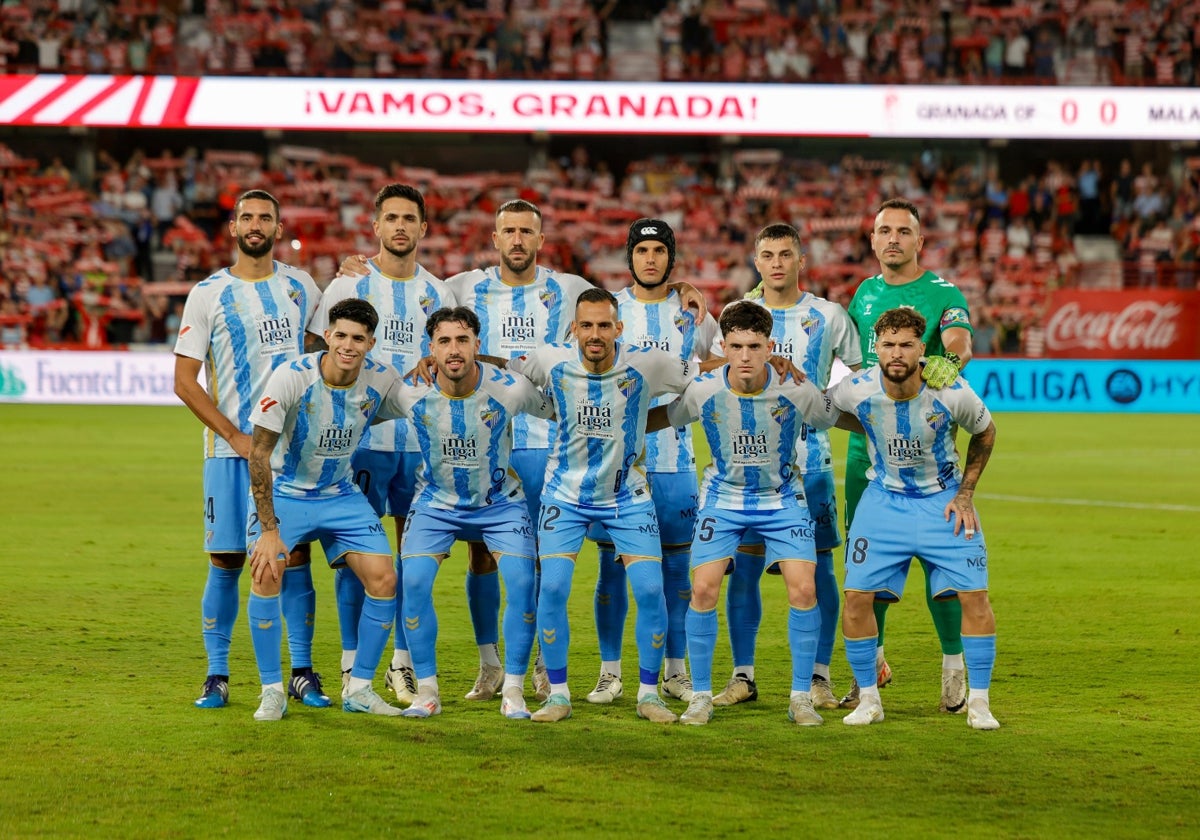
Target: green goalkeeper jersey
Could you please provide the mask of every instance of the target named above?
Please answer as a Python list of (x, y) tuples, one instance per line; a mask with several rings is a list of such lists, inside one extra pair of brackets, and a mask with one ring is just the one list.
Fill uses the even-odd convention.
[[(901, 285), (889, 285), (880, 274), (870, 277), (861, 283), (848, 308), (849, 315), (855, 324), (860, 337), (864, 369), (875, 365), (878, 359), (875, 349), (874, 327), (879, 316), (890, 309), (902, 306), (914, 307), (928, 322), (922, 338), (926, 345), (926, 355), (942, 355), (945, 351), (941, 336), (943, 331), (950, 328), (962, 328), (972, 331), (967, 301), (957, 287), (928, 270), (917, 278)], [(852, 433), (848, 453), (848, 458), (865, 460), (867, 456), (865, 436)]]

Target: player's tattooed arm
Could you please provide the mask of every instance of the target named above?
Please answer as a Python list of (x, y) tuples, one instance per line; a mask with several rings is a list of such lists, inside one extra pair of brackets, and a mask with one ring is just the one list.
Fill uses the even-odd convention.
[(995, 423), (991, 422), (988, 427), (972, 436), (969, 444), (961, 484), (954, 497), (945, 509), (945, 519), (950, 522), (951, 515), (955, 514), (954, 531), (956, 537), (962, 529), (967, 539), (972, 539), (979, 526), (976, 512), (973, 503), (973, 496), (978, 481), (989, 459), (994, 446), (996, 431)]
[(251, 555), (252, 576), (255, 583), (260, 583), (268, 576), (272, 582), (278, 580), (281, 572), (275, 563), (287, 561), (287, 551), (281, 539), (273, 504), (273, 479), (270, 464), (271, 455), (279, 438), (279, 433), (255, 425), (249, 462), (250, 483), (261, 530)]

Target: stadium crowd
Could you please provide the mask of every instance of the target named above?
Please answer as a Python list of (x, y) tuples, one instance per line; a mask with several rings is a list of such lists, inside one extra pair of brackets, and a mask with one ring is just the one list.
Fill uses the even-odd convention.
[(1190, 0), (996, 0), (971, 4), (928, 0), (690, 0), (630, 4), (607, 0), (374, 0), (197, 0), (163, 3), (127, 0), (29, 0), (0, 7), (0, 72), (134, 73), (463, 78), (607, 79), (618, 76), (609, 23), (632, 18), (652, 27), (650, 51), (664, 80), (860, 83), (973, 83), (1189, 85), (1197, 84), (1200, 3)]
[(495, 207), (515, 195), (537, 203), (545, 213), (548, 234), (543, 261), (612, 289), (625, 285), (624, 227), (646, 213), (667, 219), (679, 233), (677, 274), (704, 291), (714, 312), (757, 282), (749, 253), (753, 231), (776, 219), (795, 224), (805, 238), (808, 289), (845, 304), (861, 279), (877, 271), (868, 241), (872, 208), (888, 196), (905, 196), (923, 208), (924, 265), (953, 279), (966, 295), (979, 322), (978, 352), (1023, 353), (1022, 329), (1037, 322), (1048, 290), (1078, 281), (1077, 236), (1097, 236), (1120, 251), (1114, 269), (1127, 285), (1192, 287), (1200, 233), (1200, 159), (1179, 176), (1123, 161), (1114, 173), (1087, 159), (1075, 167), (1056, 160), (1016, 183), (928, 151), (915, 161), (846, 158), (834, 161), (791, 159), (774, 150), (736, 151), (723, 166), (704, 159), (661, 157), (634, 162), (619, 176), (580, 145), (571, 156), (528, 172), (453, 175), (393, 163), (389, 170), (310, 147), (281, 146), (270, 161), (250, 152), (214, 150), (150, 156), (136, 151), (124, 163), (101, 151), (94, 186), (84, 185), (59, 159), (43, 162), (0, 146), (0, 166), (6, 173), (0, 243), (0, 343), (11, 346), (69, 343), (90, 347), (136, 342), (173, 343), (182, 297), (192, 284), (228, 262), (230, 243), (225, 224), (240, 184), (262, 184), (282, 200), (285, 232), (275, 256), (309, 271), (323, 286), (345, 255), (371, 249), (371, 198), (381, 183), (411, 182), (427, 194), (431, 232), (422, 243), (421, 262), (436, 276), (449, 276), (493, 259), (490, 235)]

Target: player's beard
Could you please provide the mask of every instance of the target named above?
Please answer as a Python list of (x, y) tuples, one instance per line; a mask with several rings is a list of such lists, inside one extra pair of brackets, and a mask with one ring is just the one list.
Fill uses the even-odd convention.
[(247, 256), (253, 258), (259, 258), (270, 254), (273, 250), (275, 243), (275, 239), (273, 236), (265, 235), (261, 243), (257, 245), (251, 245), (244, 236), (239, 235), (237, 238), (237, 244), (240, 251)]
[(386, 251), (396, 257), (402, 259), (412, 254), (417, 246), (416, 241), (410, 241), (409, 245), (404, 249), (398, 249), (386, 243), (381, 243)]
[(511, 271), (516, 274), (520, 274), (527, 270), (534, 262), (536, 258), (536, 253), (526, 252), (524, 255), (514, 256), (507, 253), (501, 255), (502, 262)]
[(888, 380), (898, 384), (908, 381), (916, 372), (920, 367), (919, 362), (909, 365), (905, 365), (904, 371), (902, 375), (895, 375), (890, 364), (882, 366), (883, 374)]

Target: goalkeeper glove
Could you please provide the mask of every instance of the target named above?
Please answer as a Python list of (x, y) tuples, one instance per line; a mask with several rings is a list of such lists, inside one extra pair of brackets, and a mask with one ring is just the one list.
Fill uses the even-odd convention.
[(948, 352), (943, 356), (931, 356), (927, 357), (922, 373), (922, 377), (930, 387), (938, 389), (948, 387), (958, 378), (961, 365), (959, 357), (955, 354)]

